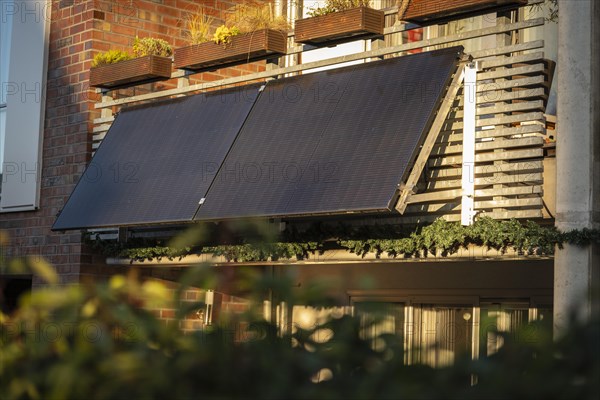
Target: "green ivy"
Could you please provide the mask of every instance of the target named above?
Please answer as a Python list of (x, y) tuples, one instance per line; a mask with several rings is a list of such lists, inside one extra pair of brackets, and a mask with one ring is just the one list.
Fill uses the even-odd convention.
[(306, 259), (310, 254), (314, 254), (319, 248), (318, 242), (308, 242), (306, 243), (266, 243), (216, 246), (202, 248), (202, 253), (211, 253), (217, 256), (221, 256), (225, 257), (227, 261), (246, 262), (257, 261), (266, 261), (269, 259), (276, 261), (280, 259), (290, 259), (295, 258), (298, 260)]
[(556, 246), (560, 248), (565, 244), (583, 246), (593, 243), (600, 243), (600, 231), (596, 229), (586, 229), (561, 232), (552, 226), (544, 226), (532, 221), (522, 223), (515, 219), (504, 221), (500, 221), (487, 217), (481, 217), (472, 226), (464, 226), (456, 222), (448, 222), (440, 218), (429, 225), (418, 228), (411, 232), (405, 232), (403, 227), (398, 225), (373, 225), (354, 227), (341, 224), (336, 225), (316, 224), (301, 233), (293, 227), (282, 235), (283, 241), (272, 243), (246, 243), (191, 247), (176, 249), (160, 243), (153, 243), (133, 240), (125, 244), (97, 239), (90, 242), (96, 248), (100, 249), (103, 254), (136, 260), (171, 259), (189, 254), (212, 254), (225, 257), (228, 261), (245, 262), (290, 259), (304, 260), (316, 252), (321, 252), (328, 248), (344, 249), (362, 256), (373, 252), (379, 257), (383, 254), (393, 257), (418, 257), (438, 253), (445, 257), (471, 245), (478, 245), (504, 252), (510, 249), (529, 255), (552, 255)]

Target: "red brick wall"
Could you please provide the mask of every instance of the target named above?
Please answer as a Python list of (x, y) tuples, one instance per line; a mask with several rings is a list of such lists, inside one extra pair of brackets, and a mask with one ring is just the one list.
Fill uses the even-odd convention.
[[(136, 35), (141, 37), (152, 36), (167, 40), (175, 47), (186, 45), (182, 21), (186, 13), (202, 7), (205, 12), (214, 14), (218, 18), (222, 18), (225, 11), (237, 2), (216, 0), (52, 0), (49, 63), (46, 97), (46, 116), (43, 145), (40, 207), (39, 211), (0, 214), (0, 229), (8, 233), (11, 242), (1, 250), (8, 258), (29, 255), (45, 256), (57, 269), (63, 283), (77, 282), (87, 277), (91, 278), (109, 275), (114, 271), (103, 265), (103, 258), (95, 255), (81, 243), (81, 235), (79, 231), (56, 233), (49, 231), (56, 215), (60, 211), (91, 158), (92, 121), (100, 115), (92, 106), (99, 96), (88, 85), (90, 62), (96, 53), (111, 48), (129, 49)], [(201, 80), (214, 80), (223, 77), (258, 71), (263, 68), (260, 63), (194, 76)], [(138, 93), (173, 85), (171, 81), (134, 88), (127, 91)]]

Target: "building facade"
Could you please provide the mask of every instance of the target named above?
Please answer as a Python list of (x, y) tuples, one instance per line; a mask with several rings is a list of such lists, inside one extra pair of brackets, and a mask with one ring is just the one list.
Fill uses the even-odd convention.
[[(469, 8), (441, 14), (442, 20), (421, 20), (416, 0), (403, 9), (403, 2), (377, 1), (374, 8), (385, 9), (385, 35), (316, 49), (295, 44), (293, 36), (287, 37), (288, 56), (191, 73), (174, 70), (170, 80), (111, 90), (97, 90), (89, 86), (89, 71), (94, 54), (111, 49), (128, 49), (137, 37), (150, 36), (168, 40), (175, 49), (186, 45), (186, 15), (200, 10), (215, 17), (217, 26), (235, 2), (221, 1), (120, 0), (32, 1), (2, 2), (2, 90), (3, 178), (0, 229), (7, 233), (8, 243), (3, 246), (4, 259), (23, 256), (44, 257), (55, 266), (63, 284), (102, 279), (131, 268), (131, 259), (103, 255), (89, 238), (102, 238), (108, 241), (167, 240), (187, 224), (96, 223), (51, 231), (62, 212), (79, 182), (96, 179), (85, 172), (107, 134), (117, 137), (117, 121), (131, 115), (139, 104), (157, 104), (164, 100), (229, 86), (267, 81), (273, 87), (278, 79), (298, 79), (327, 69), (378, 62), (458, 45), (477, 63), (477, 87), (474, 97), (473, 206), (479, 213), (497, 220), (535, 220), (541, 227), (554, 225), (555, 207), (554, 109), (556, 102), (553, 81), (557, 36), (554, 24), (543, 19), (544, 8), (539, 1), (514, 2), (508, 7), (488, 9)], [(451, 255), (440, 251), (409, 258), (376, 254), (373, 248), (361, 255), (339, 247), (308, 254), (305, 260), (273, 259), (242, 261), (207, 253), (176, 259), (134, 261), (146, 277), (172, 282), (188, 267), (201, 260), (217, 265), (222, 276), (234, 277), (241, 268), (256, 269), (265, 274), (292, 275), (300, 287), (326, 277), (338, 279), (340, 284), (332, 293), (341, 307), (320, 311), (301, 304), (287, 305), (270, 298), (264, 314), (285, 329), (314, 324), (332, 312), (351, 312), (367, 302), (386, 303), (390, 314), (377, 330), (397, 334), (407, 350), (407, 362), (446, 365), (463, 352), (475, 357), (493, 353), (502, 343), (492, 330), (513, 331), (529, 321), (552, 318), (554, 290), (554, 257), (550, 254), (497, 251), (476, 243)], [(442, 100), (428, 119), (433, 137), (427, 151), (418, 153), (393, 199), (404, 201), (385, 215), (334, 216), (314, 215), (298, 218), (267, 214), (267, 225), (274, 230), (343, 223), (351, 226), (396, 225), (413, 229), (442, 217), (449, 221), (462, 220), (463, 139), (468, 98), (464, 89), (445, 86), (443, 92), (451, 104), (444, 110)], [(242, 310), (245, 303), (244, 295), (226, 283), (212, 294), (213, 313)], [(34, 276), (4, 276), (4, 289), (13, 296), (41, 284)], [(274, 10), (292, 21), (305, 15), (314, 4), (275, 2)], [(117, 161), (116, 170), (103, 163), (100, 174), (123, 177), (125, 163)], [(197, 329), (209, 320), (186, 321), (184, 329)], [(187, 294), (192, 301), (207, 294), (200, 288)], [(172, 310), (156, 310), (161, 318), (174, 319)], [(425, 11), (439, 19), (440, 10)], [(446, 113), (436, 126), (436, 116)]]

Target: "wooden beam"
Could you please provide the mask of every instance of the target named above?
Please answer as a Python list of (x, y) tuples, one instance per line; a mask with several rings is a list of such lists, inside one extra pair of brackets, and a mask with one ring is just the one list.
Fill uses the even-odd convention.
[[(543, 218), (543, 213), (541, 209), (530, 209), (528, 210), (515, 210), (495, 212), (484, 212), (478, 215), (478, 217), (482, 216), (486, 216), (497, 220), (517, 218), (521, 219), (532, 218)], [(408, 224), (415, 224), (427, 222), (432, 222), (441, 217), (445, 220), (451, 222), (460, 221), (460, 214), (456, 213), (454, 214), (426, 214), (418, 216), (402, 216), (398, 218), (399, 223)]]
[[(488, 175), (496, 172), (517, 173), (522, 173), (543, 172), (543, 160), (531, 160), (533, 161), (519, 162), (510, 162), (502, 165), (499, 170), (489, 165), (480, 165), (475, 167), (475, 173), (476, 177), (482, 175)], [(434, 169), (430, 169), (426, 175), (426, 181), (438, 181), (450, 179), (454, 179), (461, 175), (461, 168), (438, 168)]]
[(540, 62), (539, 64), (529, 65), (524, 66), (514, 67), (510, 69), (501, 69), (492, 71), (482, 72), (478, 73), (478, 80), (488, 80), (493, 79), (504, 78), (509, 77), (515, 75), (536, 75), (542, 73), (546, 70), (546, 66)]
[[(515, 127), (495, 129), (490, 129), (480, 130), (476, 132), (476, 138), (479, 139), (487, 138), (508, 137), (527, 134), (544, 134), (546, 130), (544, 126), (540, 124), (533, 124), (529, 125), (523, 125)], [(438, 143), (452, 142), (462, 141), (462, 133), (452, 133), (452, 131), (441, 132)]]
[[(479, 84), (477, 92), (480, 93), (493, 91), (510, 89), (518, 87), (545, 86), (545, 76), (541, 75), (542, 74), (524, 78), (519, 78), (507, 81), (492, 82)], [(516, 73), (511, 76), (517, 75)]]
[(536, 49), (544, 47), (544, 40), (536, 40), (532, 41), (513, 45), (475, 51), (474, 51), (469, 54), (473, 57), (474, 61), (481, 61), (486, 58), (500, 55), (504, 55), (518, 52)]
[[(543, 189), (541, 185), (534, 185), (530, 186), (522, 185), (524, 186), (512, 187), (508, 187), (496, 189), (475, 189), (475, 198), (481, 198), (499, 196), (501, 196), (534, 195), (532, 194), (540, 195), (543, 193)], [(453, 190), (448, 190), (433, 192), (428, 192), (411, 195), (407, 200), (407, 204), (422, 203), (427, 202), (449, 200), (459, 198), (462, 194), (460, 189), (451, 189)]]
[(463, 60), (458, 66), (457, 70), (444, 97), (425, 140), (415, 161), (412, 169), (404, 185), (401, 189), (400, 195), (395, 207), (395, 210), (402, 214), (406, 207), (406, 200), (412, 193), (426, 164), (432, 149), (445, 121), (463, 81), (465, 73), (463, 64), (468, 60)]
[[(543, 173), (539, 172), (535, 172), (519, 174), (507, 174), (501, 172), (504, 166), (504, 164), (490, 166), (489, 171), (498, 174), (498, 176), (481, 176), (474, 178), (474, 186), (480, 188), (498, 184), (541, 183), (543, 182)], [(438, 180), (432, 181), (427, 184), (426, 191), (451, 189), (461, 187), (459, 179), (448, 179), (446, 180)]]
[[(476, 151), (487, 151), (502, 148), (531, 147), (541, 147), (544, 142), (544, 137), (536, 136), (508, 139), (500, 141), (492, 141), (476, 143), (475, 147)], [(457, 154), (463, 151), (463, 145), (455, 145), (441, 144), (437, 143), (434, 147), (435, 151), (432, 151), (432, 157), (444, 157), (453, 154)]]
[[(525, 122), (534, 121), (544, 121), (544, 112), (531, 112), (529, 113), (524, 113), (512, 115), (508, 115), (494, 118), (486, 118), (478, 119), (476, 123), (476, 127), (480, 127), (496, 125), (501, 125)], [(446, 128), (448, 130), (459, 130), (463, 128), (463, 122), (450, 122)], [(492, 108), (489, 109), (492, 111)]]
[(481, 61), (482, 65), (481, 66), (482, 69), (487, 69), (499, 67), (504, 66), (509, 66), (515, 64), (530, 63), (543, 60), (544, 56), (544, 52), (536, 52), (515, 56), (506, 57), (505, 56), (492, 59), (486, 60)]
[[(543, 150), (540, 146), (540, 148), (521, 150), (512, 150), (499, 153), (482, 153), (476, 154), (475, 163), (498, 161), (507, 161), (512, 159), (539, 158), (543, 157)], [(431, 167), (452, 166), (461, 164), (462, 160), (462, 156), (451, 156), (449, 157), (444, 157), (430, 160), (428, 164)]]
[[(480, 210), (496, 208), (538, 208), (543, 206), (542, 198), (538, 197), (533, 198), (510, 199), (506, 200), (496, 200), (476, 201), (474, 205), (476, 209)], [(443, 213), (463, 211), (460, 202), (452, 201), (454, 202), (442, 203), (424, 204), (420, 205), (412, 204), (408, 206), (405, 212), (405, 215), (418, 214)]]
[[(519, 111), (524, 111), (535, 110), (544, 111), (544, 100), (532, 100), (530, 101), (525, 101), (517, 103), (498, 103), (497, 105), (488, 107), (477, 107), (477, 116), (489, 115), (501, 113), (509, 113)], [(453, 119), (462, 119), (463, 115), (462, 109), (457, 111), (452, 115)]]

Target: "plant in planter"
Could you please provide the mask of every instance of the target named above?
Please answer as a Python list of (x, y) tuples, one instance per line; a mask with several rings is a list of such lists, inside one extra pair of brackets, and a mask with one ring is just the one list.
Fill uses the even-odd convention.
[(209, 29), (204, 29), (205, 25), (210, 25), (209, 18), (200, 13), (192, 17), (188, 17), (188, 37), (193, 38), (189, 21), (202, 21), (203, 25), (202, 32), (195, 40), (191, 40), (191, 46), (175, 49), (174, 58), (175, 68), (197, 71), (225, 67), (285, 54), (287, 49), (287, 33), (288, 25), (284, 18), (275, 16), (272, 3), (259, 5), (240, 4), (229, 10), (225, 23), (217, 28), (210, 40)]
[(309, 12), (310, 18), (297, 20), (295, 24), (295, 41), (299, 43), (311, 44), (316, 46), (336, 44), (361, 39), (371, 38), (383, 35), (384, 23), (384, 11), (369, 8), (369, 0), (326, 0), (324, 6), (315, 8)]
[(90, 72), (90, 86), (108, 89), (112, 89), (169, 79), (171, 75), (171, 58), (172, 50), (170, 45), (162, 39), (150, 38), (136, 38), (132, 48), (133, 55), (121, 50), (111, 50), (95, 55)]

